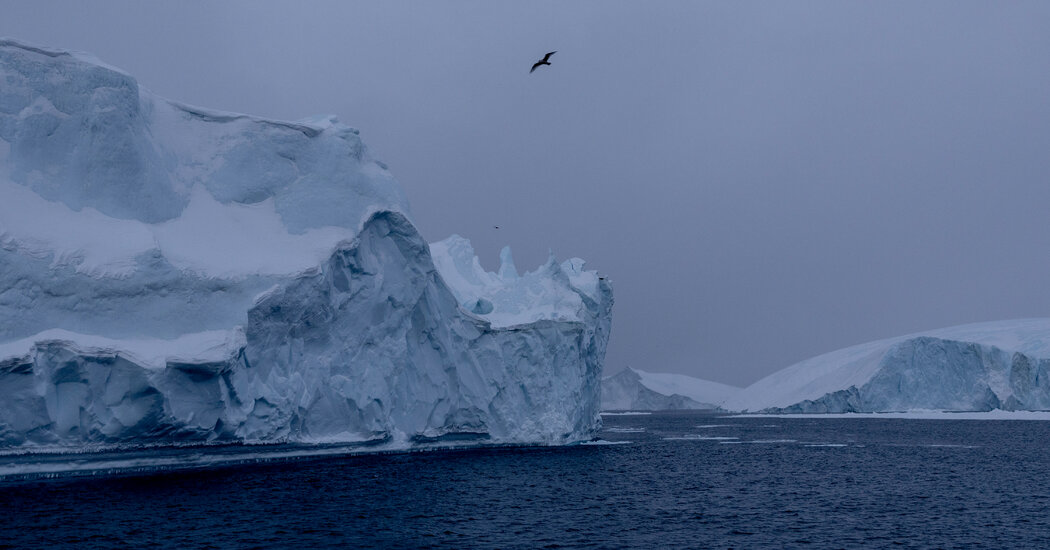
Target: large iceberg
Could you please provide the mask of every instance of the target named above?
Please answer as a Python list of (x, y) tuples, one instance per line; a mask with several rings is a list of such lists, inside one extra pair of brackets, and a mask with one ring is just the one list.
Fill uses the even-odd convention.
[(654, 373), (628, 367), (614, 375), (604, 377), (602, 381), (602, 409), (607, 411), (622, 410), (640, 410), (721, 409), (726, 401), (741, 390), (737, 387), (679, 374), (661, 373)]
[(941, 329), (868, 343), (836, 351), (795, 364), (758, 381), (727, 400), (725, 407), (732, 410), (757, 412), (816, 413), (926, 411), (1050, 410), (1050, 319), (1024, 319), (973, 324)]
[(482, 271), (467, 240), (456, 237), (429, 246), (413, 227), (404, 194), (385, 166), (372, 158), (355, 131), (329, 116), (289, 123), (174, 104), (139, 87), (134, 78), (89, 56), (0, 40), (0, 449), (79, 448), (86, 444), (281, 441), (298, 443), (384, 441), (396, 447), (453, 438), (503, 443), (561, 444), (590, 438), (599, 425), (600, 374), (610, 328), (612, 297), (610, 284), (576, 259), (549, 263), (519, 276), (506, 249), (499, 274)]

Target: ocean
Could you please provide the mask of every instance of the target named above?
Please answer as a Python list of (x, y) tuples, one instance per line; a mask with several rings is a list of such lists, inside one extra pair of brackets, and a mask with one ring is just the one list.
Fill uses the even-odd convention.
[(1050, 421), (747, 417), (694, 412), (670, 412), (636, 415), (607, 415), (598, 441), (567, 447), (455, 449), (405, 453), (322, 456), (174, 470), (150, 466), (127, 472), (52, 478), (12, 477), (0, 482), (0, 548), (102, 548), (125, 547), (198, 548), (895, 548), (1050, 548)]

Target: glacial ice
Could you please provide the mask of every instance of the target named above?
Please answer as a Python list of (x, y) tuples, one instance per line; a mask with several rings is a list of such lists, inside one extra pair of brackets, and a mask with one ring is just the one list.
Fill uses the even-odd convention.
[(575, 257), (558, 265), (553, 255), (536, 271), (519, 275), (514, 265), (510, 248), (506, 246), (500, 253), (501, 263), (498, 273), (486, 272), (481, 266), (469, 241), (455, 234), (444, 240), (431, 244), (430, 249), (436, 265), (443, 278), (464, 309), (481, 315), (494, 326), (505, 327), (528, 324), (542, 319), (580, 321), (586, 317), (586, 312), (601, 300), (601, 286), (596, 272), (583, 270), (584, 261)]
[(519, 276), (507, 248), (499, 274), (482, 271), (467, 240), (455, 237), (428, 246), (413, 226), (404, 193), (385, 167), (370, 156), (356, 131), (327, 116), (290, 123), (197, 108), (168, 101), (140, 88), (132, 77), (87, 56), (0, 39), (0, 397), (0, 451), (91, 445), (214, 441), (327, 443), (383, 440), (393, 445), (424, 444), (448, 437), (498, 443), (565, 443), (590, 439), (599, 424), (600, 373), (610, 329), (611, 285), (575, 258), (559, 264), (552, 258), (535, 271)]
[(726, 402), (726, 409), (752, 412), (819, 413), (930, 411), (1050, 410), (1050, 319), (1023, 319), (972, 324), (941, 329), (868, 343), (828, 353), (785, 368), (745, 388)]
[(1025, 319), (964, 325), (886, 339), (842, 349), (803, 361), (770, 375), (743, 389), (681, 375), (649, 372), (629, 368), (602, 380), (602, 410), (720, 409), (725, 411), (778, 414), (821, 413), (825, 414), (906, 412), (911, 416), (939, 411), (953, 411), (951, 418), (964, 418), (958, 412), (1017, 411), (1050, 411), (1050, 319)]
[(665, 410), (688, 409), (720, 409), (729, 398), (739, 392), (740, 388), (679, 374), (655, 373), (629, 368), (602, 379), (602, 410)]

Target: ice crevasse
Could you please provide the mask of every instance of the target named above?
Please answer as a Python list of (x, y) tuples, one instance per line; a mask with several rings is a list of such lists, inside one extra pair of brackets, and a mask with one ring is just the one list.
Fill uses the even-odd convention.
[(0, 450), (193, 441), (385, 442), (407, 446), (452, 438), (500, 443), (561, 444), (590, 438), (599, 424), (601, 370), (611, 325), (612, 287), (578, 259), (548, 263), (519, 276), (507, 248), (498, 274), (482, 270), (468, 241), (457, 236), (429, 245), (414, 228), (403, 191), (384, 165), (372, 159), (355, 130), (330, 117), (284, 122), (187, 106), (152, 95), (130, 76), (87, 55), (0, 40)]

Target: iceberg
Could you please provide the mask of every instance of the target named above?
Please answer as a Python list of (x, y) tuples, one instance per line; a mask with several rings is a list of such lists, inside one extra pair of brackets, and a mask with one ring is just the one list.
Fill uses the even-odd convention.
[(897, 337), (842, 349), (789, 366), (747, 387), (726, 402), (726, 409), (739, 411), (789, 413), (833, 413), (866, 412), (1033, 410), (1050, 410), (1050, 319), (1040, 318), (970, 324)]
[(607, 411), (622, 410), (661, 410), (702, 409), (713, 410), (722, 409), (725, 402), (741, 390), (737, 387), (678, 374), (652, 373), (628, 367), (616, 374), (602, 379), (602, 409)]
[(552, 257), (535, 271), (519, 275), (506, 248), (500, 273), (484, 272), (467, 240), (457, 236), (429, 245), (415, 229), (404, 193), (384, 165), (372, 158), (356, 131), (330, 116), (287, 122), (197, 108), (166, 100), (140, 87), (134, 78), (89, 56), (0, 39), (0, 360), (0, 452), (214, 442), (387, 443), (390, 448), (446, 441), (558, 445), (591, 439), (599, 426), (600, 375), (611, 324), (612, 286), (576, 258), (560, 263)]

